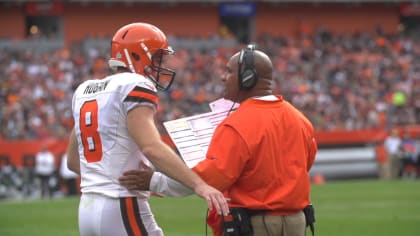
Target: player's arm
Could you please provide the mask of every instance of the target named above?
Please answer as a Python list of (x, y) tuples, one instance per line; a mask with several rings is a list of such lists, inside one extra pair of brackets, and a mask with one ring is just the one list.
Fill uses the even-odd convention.
[(210, 209), (214, 205), (219, 213), (223, 212), (227, 214), (228, 210), (227, 203), (222, 194), (214, 188), (205, 183), (200, 177), (186, 166), (172, 148), (162, 141), (159, 131), (155, 125), (154, 114), (154, 109), (148, 106), (138, 106), (128, 112), (127, 117), (127, 125), (130, 135), (145, 155), (153, 164), (157, 168), (163, 173), (189, 187), (194, 190), (196, 194), (206, 199)]
[(80, 175), (80, 160), (78, 152), (77, 140), (75, 134), (74, 129), (72, 129), (72, 130), (69, 137), (69, 143), (67, 147), (67, 157), (68, 155), (67, 163), (67, 167), (71, 170)]
[(154, 170), (142, 162), (141, 165), (141, 170), (131, 170), (124, 173), (119, 179), (120, 183), (128, 189), (130, 190), (151, 191), (155, 193), (163, 196), (178, 197), (183, 197), (194, 194), (193, 190), (189, 188), (159, 172), (155, 172)]
[(127, 123), (128, 131), (134, 140), (148, 159), (152, 162), (155, 167), (167, 175), (184, 183), (188, 186), (192, 188), (201, 183), (201, 180), (197, 179), (173, 150), (161, 140), (160, 134), (157, 129), (154, 122), (154, 110), (148, 106), (138, 106), (127, 113)]

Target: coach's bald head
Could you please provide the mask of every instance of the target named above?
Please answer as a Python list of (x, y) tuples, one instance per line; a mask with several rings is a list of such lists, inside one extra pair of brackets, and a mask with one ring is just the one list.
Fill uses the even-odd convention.
[(224, 98), (237, 102), (241, 102), (251, 97), (255, 97), (268, 95), (272, 95), (273, 67), (272, 62), (268, 56), (263, 52), (259, 50), (254, 50), (253, 54), (247, 56), (253, 55), (254, 63), (254, 69), (257, 77), (257, 81), (253, 87), (249, 89), (240, 89), (239, 84), (239, 77), (238, 62), (240, 59), (241, 52), (238, 52), (231, 57), (226, 66), (226, 72), (222, 78), (222, 80), (225, 84), (225, 91)]

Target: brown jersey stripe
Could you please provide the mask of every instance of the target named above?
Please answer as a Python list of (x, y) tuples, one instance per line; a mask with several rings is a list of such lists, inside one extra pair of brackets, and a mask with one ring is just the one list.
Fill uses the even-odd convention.
[(138, 206), (135, 197), (128, 197), (126, 198), (121, 198), (120, 201), (120, 207), (124, 225), (127, 232), (128, 236), (146, 236), (148, 235), (146, 230), (141, 219)]
[(142, 93), (149, 94), (155, 96), (157, 96), (157, 93), (155, 91), (148, 89), (140, 87), (136, 86), (138, 87), (136, 87), (128, 94), (130, 95), (132, 93)]
[(158, 95), (157, 97), (156, 93), (152, 94), (147, 92), (142, 91), (138, 91), (132, 90), (127, 96), (125, 100), (126, 101), (131, 101), (140, 100), (145, 101), (143, 100), (149, 101), (155, 104), (159, 103), (158, 102)]
[(135, 87), (134, 87), (133, 91), (140, 91), (152, 94), (155, 94), (156, 96), (157, 92), (145, 87), (137, 86)]
[(154, 103), (153, 101), (142, 98), (134, 97), (128, 97), (123, 101), (128, 102), (143, 103), (149, 103), (156, 107), (157, 107), (157, 103)]

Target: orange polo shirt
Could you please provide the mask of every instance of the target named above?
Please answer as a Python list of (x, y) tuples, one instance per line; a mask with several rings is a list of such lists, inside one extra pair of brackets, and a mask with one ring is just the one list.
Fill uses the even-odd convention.
[(281, 97), (277, 95), (278, 101), (268, 101), (253, 99), (249, 99), (241, 103), (240, 107), (232, 113), (216, 128), (205, 159), (193, 168), (208, 184), (224, 192), (226, 197), (231, 199), (229, 203), (229, 207), (241, 207), (258, 210), (273, 210), (278, 215), (287, 215), (303, 209), (310, 201), (310, 182), (309, 171), (314, 161), (317, 150), (317, 145), (314, 138), (314, 130), (312, 125), (304, 115)]

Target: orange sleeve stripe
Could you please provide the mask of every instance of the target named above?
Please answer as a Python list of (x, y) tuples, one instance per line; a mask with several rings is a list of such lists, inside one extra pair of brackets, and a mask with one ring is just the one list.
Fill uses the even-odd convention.
[(125, 200), (126, 202), (127, 212), (129, 223), (131, 227), (130, 227), (133, 232), (133, 235), (136, 236), (142, 236), (142, 234), (140, 230), (139, 231), (140, 226), (137, 223), (134, 210), (133, 201), (132, 203), (133, 199), (131, 198), (126, 198)]
[(150, 101), (156, 104), (158, 103), (158, 96), (155, 94), (150, 93), (141, 91), (136, 91), (134, 90), (130, 92), (127, 97), (142, 99), (145, 99)]

